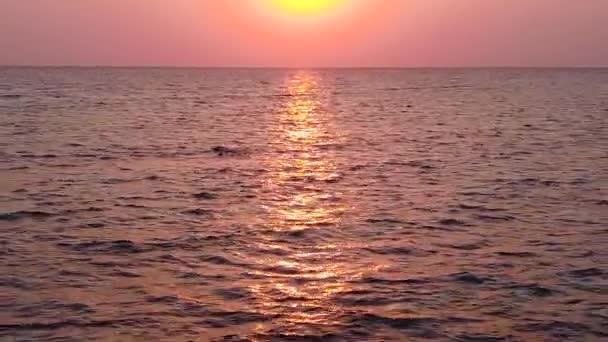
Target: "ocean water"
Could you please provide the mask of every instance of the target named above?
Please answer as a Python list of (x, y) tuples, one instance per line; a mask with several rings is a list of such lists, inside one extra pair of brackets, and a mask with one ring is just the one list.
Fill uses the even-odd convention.
[(601, 341), (608, 337), (608, 69), (286, 70), (224, 69), (0, 68), (0, 341), (509, 341)]

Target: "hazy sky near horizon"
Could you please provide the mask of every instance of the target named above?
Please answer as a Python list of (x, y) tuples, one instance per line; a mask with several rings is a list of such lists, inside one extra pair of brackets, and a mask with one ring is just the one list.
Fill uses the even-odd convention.
[(267, 0), (0, 0), (0, 65), (129, 65), (303, 67), (395, 66), (400, 67), (431, 66), (608, 66), (608, 0), (344, 0), (333, 9), (314, 14), (296, 15), (281, 10)]

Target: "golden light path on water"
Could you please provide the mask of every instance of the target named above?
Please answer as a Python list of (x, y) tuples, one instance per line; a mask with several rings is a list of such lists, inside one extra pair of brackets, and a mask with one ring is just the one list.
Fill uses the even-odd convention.
[(299, 74), (288, 82), (288, 88), (290, 101), (286, 104), (286, 108), (279, 113), (279, 135), (273, 143), (286, 151), (277, 159), (272, 161), (273, 178), (269, 181), (280, 198), (287, 201), (287, 205), (277, 207), (272, 219), (271, 225), (278, 230), (299, 230), (311, 227), (335, 224), (339, 222), (340, 214), (344, 208), (338, 205), (331, 206), (324, 205), (332, 195), (326, 188), (315, 183), (327, 183), (339, 177), (336, 171), (336, 162), (331, 154), (326, 151), (320, 151), (323, 145), (332, 141), (333, 137), (329, 129), (329, 117), (322, 117), (321, 94), (317, 84), (318, 80), (309, 74)]
[[(266, 227), (270, 229), (267, 248), (282, 248), (285, 252), (283, 256), (264, 257), (257, 263), (266, 265), (270, 272), (261, 272), (260, 276), (273, 281), (254, 283), (249, 290), (263, 300), (261, 309), (267, 314), (277, 314), (283, 318), (270, 323), (257, 326), (260, 333), (275, 325), (290, 331), (302, 333), (302, 326), (321, 327), (339, 323), (331, 317), (337, 310), (331, 299), (333, 295), (348, 290), (346, 280), (351, 276), (341, 258), (344, 246), (340, 245), (339, 228), (344, 214), (347, 210), (342, 194), (332, 188), (339, 176), (336, 155), (326, 147), (339, 141), (340, 137), (336, 132), (331, 113), (327, 112), (326, 96), (321, 89), (319, 76), (309, 72), (300, 72), (287, 79), (285, 103), (276, 113), (275, 126), (271, 130), (271, 145), (277, 149), (277, 154), (267, 160), (270, 175), (266, 185), (271, 196), (266, 207), (267, 216)], [(276, 245), (277, 236), (283, 236)]]

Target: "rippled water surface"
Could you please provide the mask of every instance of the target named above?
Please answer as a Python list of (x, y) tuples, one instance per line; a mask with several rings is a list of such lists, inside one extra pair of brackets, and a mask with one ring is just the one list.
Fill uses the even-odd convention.
[(226, 341), (605, 341), (608, 331), (608, 70), (579, 69), (575, 70), (347, 70), (59, 69), (0, 68), (0, 340)]

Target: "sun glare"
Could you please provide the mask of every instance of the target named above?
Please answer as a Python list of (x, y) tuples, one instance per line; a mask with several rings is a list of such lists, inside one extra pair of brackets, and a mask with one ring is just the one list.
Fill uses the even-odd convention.
[(319, 15), (327, 13), (327, 12), (335, 9), (345, 0), (270, 0), (274, 8), (279, 10), (284, 13), (299, 15)]

